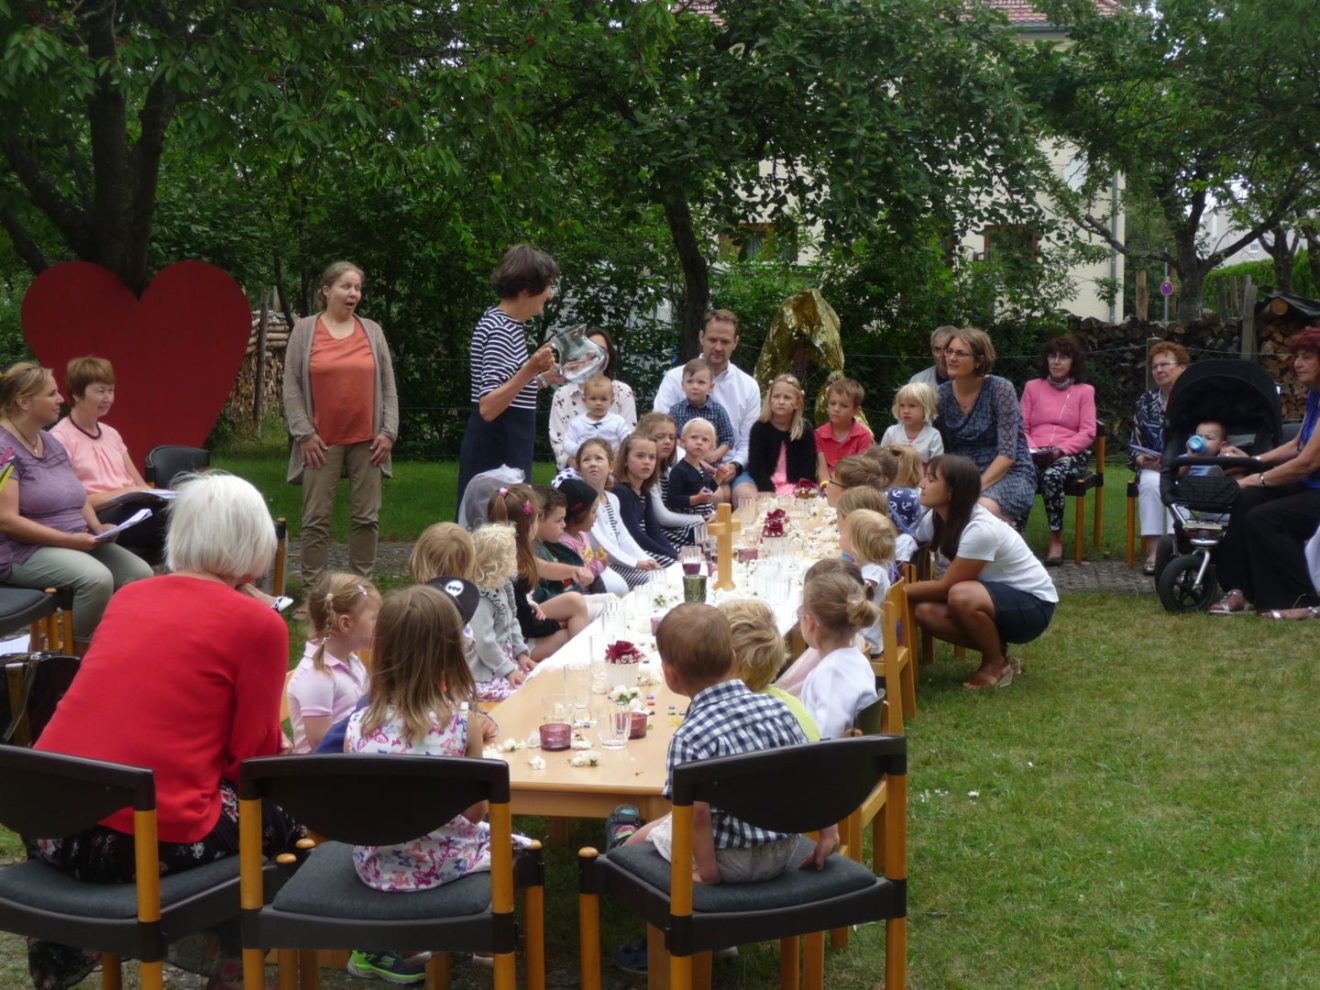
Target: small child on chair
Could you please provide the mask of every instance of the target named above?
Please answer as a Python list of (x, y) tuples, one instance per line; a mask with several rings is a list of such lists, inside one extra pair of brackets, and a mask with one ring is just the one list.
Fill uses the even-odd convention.
[[(663, 792), (669, 798), (673, 767), (683, 763), (806, 743), (807, 739), (790, 709), (773, 696), (752, 693), (733, 673), (734, 656), (729, 622), (715, 607), (690, 602), (673, 608), (657, 628), (656, 639), (666, 683), (673, 692), (691, 698), (687, 715), (671, 740), (667, 761), (671, 777)], [(705, 884), (753, 882), (770, 879), (786, 870), (794, 858), (799, 836), (763, 831), (703, 802), (694, 804), (694, 879)], [(634, 831), (625, 844), (648, 842), (668, 861), (672, 848), (671, 816), (666, 815)], [(823, 830), (814, 852), (799, 865), (821, 868), (838, 843), (837, 827)]]

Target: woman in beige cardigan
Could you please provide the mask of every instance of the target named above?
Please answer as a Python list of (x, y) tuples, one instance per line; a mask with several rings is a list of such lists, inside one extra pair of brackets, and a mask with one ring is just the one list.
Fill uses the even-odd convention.
[(398, 430), (397, 397), (389, 349), (379, 324), (355, 315), (362, 293), (363, 272), (350, 262), (340, 261), (328, 266), (321, 281), (322, 312), (298, 321), (290, 334), (285, 366), (284, 397), (286, 420), (293, 440), (287, 480), (303, 486), (301, 565), (305, 595), (326, 568), (330, 527), (340, 476), (349, 478), (350, 518), (349, 565), (355, 573), (370, 577), (375, 561), (383, 476), (391, 476), (391, 452)]

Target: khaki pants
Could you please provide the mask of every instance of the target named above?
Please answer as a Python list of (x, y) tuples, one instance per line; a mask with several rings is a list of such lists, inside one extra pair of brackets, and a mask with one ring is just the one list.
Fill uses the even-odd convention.
[(49, 587), (73, 589), (74, 636), (77, 641), (87, 643), (99, 623), (113, 592), (125, 584), (153, 576), (152, 568), (139, 557), (112, 542), (106, 542), (89, 552), (57, 547), (43, 547), (25, 562), (13, 564), (7, 583), (14, 586), (43, 589)]
[(325, 453), (325, 464), (320, 468), (304, 467), (302, 478), (303, 508), (301, 531), (301, 568), (305, 596), (324, 572), (328, 556), (331, 522), (341, 474), (347, 473), (349, 485), (350, 511), (349, 567), (355, 573), (369, 578), (374, 568), (378, 536), (378, 517), (381, 504), (382, 478), (381, 468), (371, 464), (370, 441), (355, 444), (330, 446)]

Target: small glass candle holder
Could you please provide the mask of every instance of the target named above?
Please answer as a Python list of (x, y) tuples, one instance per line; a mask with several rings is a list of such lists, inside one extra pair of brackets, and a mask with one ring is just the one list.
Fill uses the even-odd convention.
[(543, 715), (539, 731), (542, 750), (555, 751), (567, 750), (571, 746), (574, 702), (565, 694), (550, 694), (542, 697)]

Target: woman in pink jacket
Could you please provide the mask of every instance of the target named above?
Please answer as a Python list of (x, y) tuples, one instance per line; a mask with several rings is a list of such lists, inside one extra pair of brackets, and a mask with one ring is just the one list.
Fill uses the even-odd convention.
[(1044, 498), (1051, 540), (1045, 561), (1047, 566), (1060, 566), (1063, 558), (1062, 532), (1064, 515), (1064, 489), (1066, 482), (1086, 469), (1096, 434), (1095, 392), (1092, 386), (1084, 383), (1084, 354), (1078, 341), (1072, 337), (1054, 337), (1047, 342), (1039, 365), (1040, 377), (1025, 384), (1021, 400), (1021, 411), (1028, 444), (1037, 471), (1037, 489)]

